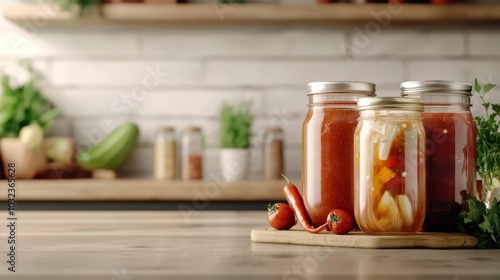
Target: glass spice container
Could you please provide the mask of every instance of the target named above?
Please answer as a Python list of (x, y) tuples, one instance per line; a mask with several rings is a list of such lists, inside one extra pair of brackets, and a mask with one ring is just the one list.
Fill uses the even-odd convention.
[(475, 197), (478, 193), (476, 187), (476, 128), (470, 109), (471, 105), (470, 101), (472, 86), (469, 82), (462, 82), (435, 80), (427, 81), (410, 81), (401, 83), (402, 97), (407, 98), (423, 98), (425, 108), (422, 114), (424, 127), (426, 132), (427, 164), (426, 186), (427, 190), (427, 210), (424, 225), (424, 231), (456, 231), (456, 219), (460, 210), (459, 204), (463, 201), (460, 193), (463, 189)]
[(204, 141), (202, 131), (199, 127), (194, 126), (192, 127), (188, 127), (184, 130), (181, 141), (181, 180), (201, 180), (203, 177), (203, 155)]
[(283, 130), (278, 127), (270, 127), (266, 129), (264, 140), (264, 158), (263, 169), (264, 173), (263, 176), (265, 180), (277, 180), (282, 179), (282, 175), (284, 172), (284, 155), (283, 151), (284, 147), (284, 139)]
[(361, 230), (366, 233), (415, 233), (421, 229), (425, 215), (425, 133), (422, 122), (421, 113), (424, 108), (421, 99), (385, 98), (363, 98), (358, 101), (358, 109), (360, 113), (359, 122), (355, 133), (354, 144), (355, 218)]
[(166, 126), (159, 128), (157, 134), (155, 143), (154, 160), (154, 175), (156, 179), (161, 179), (174, 180), (176, 177), (176, 159), (177, 157), (175, 128)]
[(313, 225), (317, 227), (325, 223), (328, 213), (334, 209), (344, 209), (354, 217), (354, 211), (353, 154), (354, 134), (359, 114), (357, 110), (356, 102), (360, 97), (375, 96), (375, 84), (363, 82), (315, 82), (308, 85), (309, 108), (302, 129), (302, 173), (303, 197), (305, 206)]

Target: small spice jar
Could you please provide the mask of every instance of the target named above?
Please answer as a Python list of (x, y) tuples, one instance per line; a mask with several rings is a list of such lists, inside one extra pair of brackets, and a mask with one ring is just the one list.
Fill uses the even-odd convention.
[(308, 85), (309, 93), (308, 112), (302, 125), (302, 179), (304, 204), (313, 226), (317, 227), (325, 223), (328, 214), (334, 209), (343, 209), (354, 216), (353, 152), (354, 135), (359, 115), (356, 102), (360, 97), (375, 96), (375, 84), (363, 82), (315, 82)]
[(264, 151), (263, 176), (265, 180), (277, 180), (281, 179), (284, 172), (284, 152), (283, 154), (284, 145), (283, 138), (284, 140), (283, 131), (280, 127), (270, 127), (266, 129), (264, 139)]
[(426, 153), (427, 171), (426, 175), (427, 199), (427, 210), (423, 231), (456, 231), (456, 219), (461, 209), (458, 205), (462, 203), (461, 191), (466, 191), (473, 196), (479, 195), (476, 188), (476, 127), (470, 109), (471, 105), (470, 100), (472, 93), (472, 84), (465, 82), (434, 80), (426, 81), (409, 81), (401, 83), (402, 97), (407, 98), (421, 98), (424, 102), (423, 123), (426, 133)]
[(388, 98), (365, 98), (358, 100), (358, 108), (360, 115), (354, 138), (354, 151), (355, 217), (360, 229), (366, 233), (414, 233), (420, 230), (424, 221), (425, 211), (425, 134), (421, 114), (424, 108), (422, 100), (418, 99)]
[(203, 177), (203, 153), (204, 141), (202, 132), (200, 128), (195, 126), (185, 128), (182, 136), (181, 143), (181, 180), (201, 180)]
[(163, 179), (172, 180), (176, 178), (176, 152), (176, 141), (175, 128), (166, 126), (159, 128), (157, 134), (155, 143), (154, 164), (154, 175), (156, 179)]

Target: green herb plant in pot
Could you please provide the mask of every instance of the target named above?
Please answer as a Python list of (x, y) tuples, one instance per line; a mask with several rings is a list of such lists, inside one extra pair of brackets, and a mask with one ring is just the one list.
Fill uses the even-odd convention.
[(248, 179), (250, 163), (249, 157), (250, 153), (250, 140), (253, 117), (251, 113), (251, 102), (246, 101), (236, 105), (232, 105), (225, 103), (222, 107), (220, 113), (220, 164), (222, 175), (227, 182), (230, 182)]
[(39, 84), (42, 79), (41, 75), (33, 69), (29, 63), (25, 62), (16, 62), (8, 65), (3, 74), (1, 80), (0, 109), (0, 149), (4, 172), (6, 175), (9, 163), (15, 163), (16, 179), (30, 179), (47, 168), (47, 160), (43, 145), (44, 135), (50, 128), (53, 120), (60, 116), (60, 111), (47, 99), (42, 94), (42, 90)]
[(477, 132), (477, 150), (476, 163), (477, 171), (483, 180), (482, 184), (483, 188), (483, 199), (488, 207), (495, 196), (500, 202), (500, 184), (499, 180), (500, 176), (500, 103), (491, 103), (486, 100), (487, 95), (490, 94), (496, 85), (491, 83), (480, 85), (476, 78), (474, 85), (474, 93), (477, 94), (485, 111), (484, 115), (475, 117)]

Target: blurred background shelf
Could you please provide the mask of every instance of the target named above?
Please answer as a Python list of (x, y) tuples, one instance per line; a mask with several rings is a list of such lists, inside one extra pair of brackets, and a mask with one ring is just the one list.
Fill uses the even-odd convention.
[[(282, 180), (272, 181), (244, 181), (232, 183), (225, 183), (214, 181), (162, 181), (150, 179), (116, 179), (110, 180), (100, 179), (76, 179), (72, 180), (20, 180), (16, 182), (17, 201), (145, 201), (253, 201), (284, 201), (282, 190), (286, 181)], [(3, 180), (0, 184), (0, 193), (4, 194), (0, 201), (5, 201), (7, 196), (7, 181)]]
[[(319, 22), (352, 23), (374, 21), (380, 20), (382, 14), (390, 15), (389, 24), (422, 23), (466, 23), (475, 24), (500, 22), (500, 4), (455, 4), (441, 5), (407, 4), (398, 6), (385, 4), (364, 4), (360, 5), (339, 3), (322, 5), (304, 4), (250, 4), (232, 5), (210, 4), (142, 4), (108, 4), (102, 6), (102, 15), (98, 17), (97, 13), (92, 17), (84, 19), (78, 19), (78, 21), (88, 21), (93, 19), (97, 21), (136, 22), (160, 21), (165, 22), (213, 22), (217, 23), (232, 22), (291, 22), (310, 23)], [(52, 9), (45, 5), (33, 4), (13, 4), (4, 8), (4, 17), (12, 21), (19, 22), (36, 19), (40, 20), (45, 19), (55, 22), (66, 22), (75, 20), (75, 15), (70, 13)]]

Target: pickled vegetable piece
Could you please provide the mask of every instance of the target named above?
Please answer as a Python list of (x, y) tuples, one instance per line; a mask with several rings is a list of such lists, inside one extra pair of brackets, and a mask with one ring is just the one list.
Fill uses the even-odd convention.
[(379, 225), (383, 231), (390, 232), (396, 232), (400, 231), (403, 225), (403, 222), (399, 214), (397, 203), (389, 192), (385, 192), (380, 201), (378, 205), (377, 212), (380, 216)]
[(413, 212), (411, 204), (409, 198), (405, 195), (398, 195), (397, 198), (397, 203), (399, 211), (403, 220), (404, 226), (407, 228), (411, 228), (412, 225), (414, 221), (413, 216)]
[(385, 183), (389, 181), (395, 177), (396, 175), (396, 173), (390, 169), (384, 166), (378, 174), (377, 173), (377, 178), (383, 183)]

